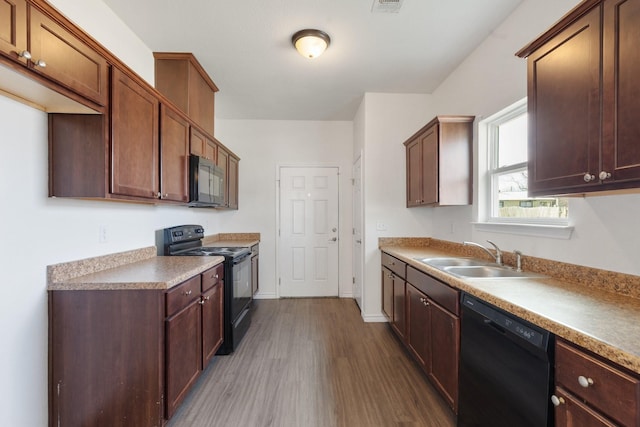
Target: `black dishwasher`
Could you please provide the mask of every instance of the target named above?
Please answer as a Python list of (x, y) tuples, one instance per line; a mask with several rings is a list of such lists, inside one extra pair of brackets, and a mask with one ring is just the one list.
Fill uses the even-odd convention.
[(553, 383), (553, 361), (554, 337), (551, 333), (528, 322), (464, 293), (462, 299), (461, 348), (459, 374), (459, 388), (458, 427), (544, 427), (553, 425), (553, 412), (550, 400)]

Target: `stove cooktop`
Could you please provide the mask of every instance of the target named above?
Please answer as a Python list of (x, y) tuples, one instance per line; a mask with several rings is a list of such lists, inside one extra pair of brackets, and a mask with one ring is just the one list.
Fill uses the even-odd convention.
[(234, 258), (250, 253), (250, 249), (245, 247), (200, 247), (180, 253), (180, 255), (195, 256), (222, 256)]

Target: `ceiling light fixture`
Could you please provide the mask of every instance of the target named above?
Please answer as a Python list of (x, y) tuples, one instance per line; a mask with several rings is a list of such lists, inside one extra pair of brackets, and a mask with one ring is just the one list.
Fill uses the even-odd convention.
[(328, 34), (320, 30), (314, 29), (306, 29), (296, 32), (292, 37), (292, 42), (298, 52), (304, 57), (312, 59), (321, 55), (330, 44), (330, 38)]

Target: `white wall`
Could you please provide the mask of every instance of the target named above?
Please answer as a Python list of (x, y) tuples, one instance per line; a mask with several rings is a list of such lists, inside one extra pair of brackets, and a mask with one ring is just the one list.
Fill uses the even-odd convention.
[(352, 296), (351, 281), (351, 246), (350, 234), (352, 221), (351, 186), (351, 158), (353, 147), (353, 122), (289, 121), (233, 120), (217, 119), (216, 124), (216, 135), (223, 143), (232, 146), (235, 153), (241, 157), (240, 170), (240, 209), (235, 213), (222, 218), (219, 226), (224, 229), (242, 231), (257, 231), (261, 233), (260, 257), (260, 290), (258, 297), (269, 298), (277, 296), (276, 227), (277, 167), (282, 166), (304, 166), (327, 165), (340, 167), (339, 190), (340, 194), (339, 207), (340, 223), (339, 248), (341, 261), (339, 291), (341, 296)]
[[(637, 261), (637, 254), (640, 247), (640, 229), (636, 223), (640, 206), (640, 194), (609, 196), (590, 196), (586, 198), (572, 198), (569, 203), (571, 222), (576, 228), (570, 240), (481, 232), (474, 229), (469, 225), (475, 218), (470, 207), (458, 208), (435, 209), (433, 217), (433, 235), (439, 238), (458, 241), (469, 239), (479, 242), (492, 239), (505, 250), (518, 249), (529, 255), (633, 274), (640, 274), (640, 265)], [(484, 41), (433, 94), (439, 113), (471, 114), (486, 118), (526, 96), (526, 61), (517, 57), (513, 54), (536, 37), (579, 2), (576, 0), (526, 0), (511, 16)], [(453, 236), (448, 233), (451, 221), (460, 233)]]
[(405, 150), (402, 143), (433, 118), (430, 95), (366, 93), (357, 114), (354, 128), (358, 130), (355, 145), (361, 145), (364, 151), (363, 174), (364, 211), (363, 240), (364, 267), (362, 316), (366, 320), (371, 321), (382, 320), (380, 309), (380, 254), (378, 248), (378, 238), (388, 236), (431, 236), (431, 219), (432, 211), (428, 209), (406, 209), (405, 178)]

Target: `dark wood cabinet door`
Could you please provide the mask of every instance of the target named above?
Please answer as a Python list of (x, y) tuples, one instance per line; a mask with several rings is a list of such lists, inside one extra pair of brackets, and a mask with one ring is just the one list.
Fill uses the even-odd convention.
[(394, 275), (393, 280), (393, 319), (392, 326), (400, 337), (404, 339), (406, 331), (406, 327), (405, 292), (406, 282), (402, 279)]
[(407, 207), (418, 206), (422, 204), (422, 144), (421, 139), (417, 138), (406, 146), (406, 166), (407, 170), (406, 174), (407, 186)]
[(163, 339), (164, 295), (163, 291), (145, 290), (67, 290), (49, 291), (49, 426), (159, 426), (163, 424), (163, 409), (161, 404), (164, 393)]
[(252, 286), (252, 295), (254, 295), (258, 292), (259, 288), (259, 257), (260, 256), (256, 255), (251, 258), (251, 264), (252, 280), (251, 278)]
[[(30, 39), (29, 48), (32, 58), (30, 63), (34, 70), (58, 82), (79, 94), (101, 105), (107, 105), (108, 97), (108, 67), (106, 59), (92, 48), (34, 7), (30, 7)], [(38, 61), (44, 61), (45, 66), (37, 66)]]
[(425, 132), (420, 138), (422, 146), (422, 204), (435, 204), (439, 202), (439, 152), (438, 147), (439, 143), (438, 132), (439, 125), (434, 125)]
[[(600, 7), (594, 9), (569, 26), (528, 57), (529, 169), (529, 191), (530, 195), (556, 194), (577, 187), (598, 185), (600, 137), (600, 46)], [(585, 175), (594, 176), (589, 182), (585, 182)]]
[(457, 407), (458, 385), (458, 370), (460, 323), (460, 319), (430, 300), (429, 303), (431, 315), (431, 334), (430, 338), (431, 362), (429, 377), (439, 390), (447, 402), (455, 411)]
[(223, 341), (223, 282), (219, 281), (214, 287), (202, 294), (202, 369), (206, 368), (209, 362), (213, 357)]
[(407, 316), (408, 320), (407, 325), (407, 341), (413, 353), (424, 370), (428, 373), (430, 370), (431, 360), (430, 351), (432, 328), (429, 304), (427, 296), (410, 284), (407, 284), (407, 291), (408, 311)]
[(560, 404), (555, 407), (555, 427), (615, 427), (616, 425), (598, 413), (575, 398), (569, 393), (557, 386), (554, 394), (560, 400)]
[(181, 202), (188, 202), (188, 185), (187, 181), (188, 173), (189, 135), (189, 131), (190, 127), (188, 122), (168, 106), (161, 105), (160, 158), (161, 162), (160, 169), (160, 182), (161, 198), (164, 200), (169, 200)]
[(603, 35), (603, 132), (602, 166), (603, 183), (640, 180), (640, 107), (640, 86), (637, 79), (640, 74), (640, 50), (637, 45), (640, 38), (640, 2), (628, 0), (610, 0), (604, 2)]
[(393, 273), (388, 269), (384, 267), (382, 269), (382, 312), (389, 322), (393, 322), (393, 304), (394, 300), (393, 289)]
[(159, 198), (159, 146), (158, 131), (159, 103), (157, 98), (142, 86), (114, 66), (113, 70), (112, 99), (112, 161), (111, 192), (115, 194), (147, 198)]
[(238, 185), (239, 173), (239, 164), (238, 159), (232, 156), (229, 156), (228, 165), (228, 207), (231, 209), (238, 209), (238, 195), (239, 189)]
[(27, 50), (27, 5), (26, 0), (0, 0), (0, 53), (13, 59), (22, 62), (26, 64), (27, 60), (19, 56), (21, 52)]
[(188, 392), (190, 387), (196, 380), (201, 370), (202, 362), (202, 344), (201, 311), (200, 299), (196, 299), (183, 310), (166, 320), (166, 394), (165, 398), (167, 419), (171, 417)]
[(218, 146), (217, 151), (217, 166), (223, 170), (224, 182), (224, 189), (225, 187), (224, 196), (224, 200), (221, 207), (225, 208), (229, 207), (229, 170), (228, 166), (229, 158), (229, 153), (225, 150), (222, 147)]

